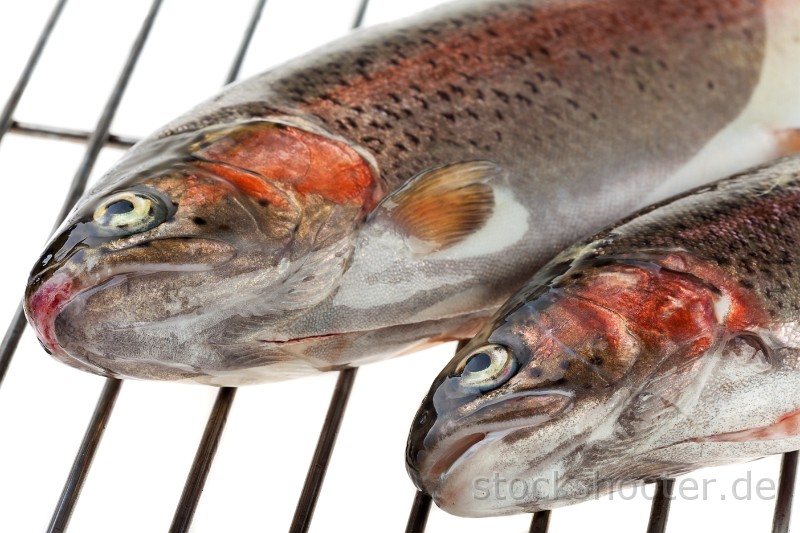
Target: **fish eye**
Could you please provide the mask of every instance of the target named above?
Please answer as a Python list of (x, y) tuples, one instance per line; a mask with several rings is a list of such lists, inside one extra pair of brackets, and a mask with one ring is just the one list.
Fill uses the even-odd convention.
[(518, 366), (516, 359), (509, 349), (501, 345), (489, 344), (475, 350), (464, 357), (459, 364), (456, 370), (456, 375), (460, 377), (460, 384), (463, 388), (483, 392), (495, 389), (505, 383), (516, 373)]
[(158, 225), (166, 219), (167, 210), (162, 200), (155, 195), (142, 191), (123, 191), (108, 196), (95, 211), (93, 217), (94, 222), (100, 226), (122, 230), (128, 233), (136, 233), (148, 230)]

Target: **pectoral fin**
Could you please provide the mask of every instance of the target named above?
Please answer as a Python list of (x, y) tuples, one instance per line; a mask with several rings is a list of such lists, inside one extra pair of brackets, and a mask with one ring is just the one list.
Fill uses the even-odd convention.
[(425, 171), (415, 176), (406, 184), (383, 200), (369, 216), (368, 223), (386, 225), (405, 237), (406, 241), (415, 253), (430, 253), (450, 247), (482, 228), (493, 214), (496, 204), (494, 187), (504, 179), (502, 168), (486, 159), (450, 164)]
[(773, 131), (773, 134), (776, 140), (778, 152), (778, 156), (786, 156), (800, 153), (800, 129), (782, 129)]

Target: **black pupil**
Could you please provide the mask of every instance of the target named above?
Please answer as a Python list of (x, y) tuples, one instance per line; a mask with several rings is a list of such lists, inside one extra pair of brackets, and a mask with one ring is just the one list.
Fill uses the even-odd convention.
[(489, 355), (485, 353), (481, 352), (473, 355), (468, 361), (464, 369), (464, 373), (474, 373), (483, 371), (490, 367), (491, 363), (491, 359)]
[(116, 215), (128, 213), (134, 209), (133, 203), (128, 200), (118, 200), (109, 204), (106, 208), (106, 213), (111, 216)]

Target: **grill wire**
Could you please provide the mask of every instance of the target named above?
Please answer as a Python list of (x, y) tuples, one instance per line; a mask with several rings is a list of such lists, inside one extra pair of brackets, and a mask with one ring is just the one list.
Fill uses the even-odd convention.
[[(59, 0), (54, 7), (0, 116), (0, 141), (7, 132), (88, 143), (83, 158), (74, 176), (53, 229), (57, 228), (82, 194), (100, 151), (105, 146), (128, 148), (139, 139), (111, 134), (109, 128), (161, 6), (162, 0), (153, 1), (95, 129), (91, 132), (72, 129), (22, 123), (14, 120), (13, 115), (67, 0)], [(357, 367), (340, 371), (290, 529), (290, 533), (302, 533), (308, 530), (357, 373)], [(65, 531), (122, 385), (122, 380), (107, 378), (57, 504), (47, 531), (53, 533)], [(173, 533), (188, 531), (236, 393), (236, 388), (221, 387), (213, 406), (169, 530)], [(783, 454), (778, 490), (771, 532), (788, 533), (798, 460), (798, 451)], [(647, 527), (647, 533), (665, 532), (675, 479), (658, 480)], [(20, 301), (0, 346), (0, 387), (25, 327), (26, 322)], [(256, 4), (227, 77), (226, 84), (236, 79), (267, 0), (257, 0)], [(429, 496), (417, 491), (413, 499), (406, 529), (407, 533), (424, 532), (432, 502)], [(547, 533), (551, 511), (533, 513), (529, 532), (534, 533)], [(352, 27), (357, 29), (362, 23), (370, 0), (361, 0)]]

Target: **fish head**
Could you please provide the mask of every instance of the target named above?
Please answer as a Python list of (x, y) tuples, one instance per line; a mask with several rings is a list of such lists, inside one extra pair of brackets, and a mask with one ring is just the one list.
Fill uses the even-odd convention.
[(418, 487), (431, 495), (439, 506), (455, 515), (486, 516), (537, 511), (591, 498), (618, 488), (620, 483), (649, 481), (662, 474), (636, 453), (654, 449), (659, 432), (686, 419), (683, 410), (674, 407), (695, 390), (693, 380), (703, 359), (718, 347), (723, 334), (718, 317), (722, 295), (698, 278), (645, 261), (618, 261), (607, 264), (575, 266), (555, 279), (535, 281), (507, 303), (470, 343), (460, 350), (434, 382), (413, 423), (407, 448), (407, 469)]
[(24, 302), (25, 312), (47, 352), (69, 364), (101, 375), (164, 379), (190, 379), (225, 365), (223, 332), (226, 324), (246, 322), (260, 334), (262, 316), (277, 328), (300, 315), (332, 291), (351, 251), (354, 231), (381, 196), (371, 165), (345, 143), (310, 131), (270, 121), (253, 121), (178, 133), (141, 142), (82, 199), (55, 234), (31, 272)]

